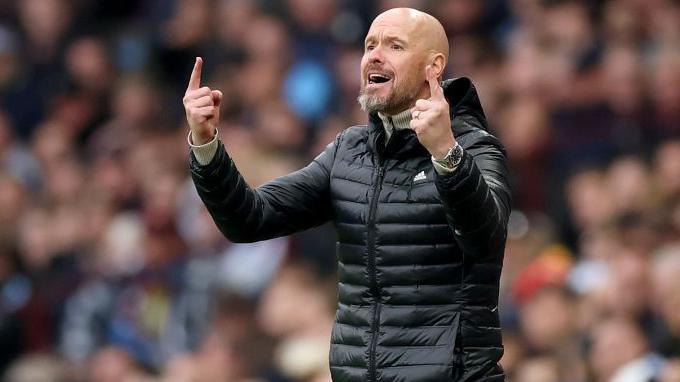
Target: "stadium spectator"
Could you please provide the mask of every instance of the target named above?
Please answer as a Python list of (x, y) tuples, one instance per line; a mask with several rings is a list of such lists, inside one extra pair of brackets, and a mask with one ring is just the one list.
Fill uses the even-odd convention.
[[(320, 311), (316, 329), (321, 333), (333, 320), (323, 308), (328, 285), (334, 285), (333, 230), (327, 227), (263, 246), (236, 245), (221, 238), (192, 190), (186, 167), (184, 116), (179, 105), (195, 55), (206, 57), (204, 79), (224, 92), (221, 134), (248, 182), (254, 186), (307, 164), (343, 127), (367, 122), (356, 101), (363, 37), (372, 18), (383, 10), (399, 6), (417, 7), (438, 17), (451, 35), (452, 56), (446, 77), (470, 76), (477, 85), (491, 128), (507, 147), (515, 202), (509, 232), (500, 297), (506, 349), (502, 362), (511, 381), (594, 381), (651, 352), (668, 360), (657, 372), (660, 382), (680, 381), (679, 267), (680, 249), (680, 30), (678, 1), (484, 0), (419, 1), (415, 0), (324, 1), (324, 8), (315, 1), (200, 0), (192, 1), (0, 0), (0, 380), (100, 380), (187, 381), (199, 371), (206, 382), (221, 378), (271, 382), (329, 381), (329, 375), (314, 375), (322, 349), (287, 332), (270, 339), (256, 313), (266, 311), (271, 288), (290, 288), (279, 280), (292, 268), (305, 269), (304, 287), (320, 294), (293, 289), (291, 295), (313, 304), (300, 311), (302, 321)], [(123, 292), (144, 284), (134, 277), (156, 269), (159, 290), (173, 290), (179, 308), (189, 296), (199, 328), (191, 340), (175, 338), (173, 330), (157, 336), (154, 342), (180, 344), (147, 371), (144, 357), (105, 334), (95, 341), (74, 334), (70, 311), (87, 291)], [(531, 276), (554, 250), (547, 263), (558, 266), (559, 283), (539, 283), (525, 303), (516, 302), (518, 280), (538, 281)], [(152, 250), (162, 259), (175, 258), (187, 276), (182, 283), (169, 280), (144, 254)], [(640, 351), (623, 358), (623, 350), (597, 355), (588, 345), (603, 346), (612, 338)], [(287, 356), (301, 348), (307, 362), (289, 374)], [(150, 304), (141, 310), (162, 322), (159, 305)], [(120, 302), (107, 320), (134, 312)], [(536, 344), (536, 332), (547, 331), (550, 344)], [(82, 333), (106, 333), (103, 327), (84, 327)], [(328, 98), (311, 99), (307, 94), (320, 90)], [(276, 108), (275, 116), (262, 116), (263, 107)], [(561, 352), (547, 350), (556, 343), (567, 343)], [(565, 315), (556, 319), (551, 306)]]

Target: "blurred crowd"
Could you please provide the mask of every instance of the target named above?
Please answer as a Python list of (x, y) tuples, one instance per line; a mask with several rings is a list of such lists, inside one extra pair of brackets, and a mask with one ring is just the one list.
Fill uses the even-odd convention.
[(181, 101), (195, 56), (205, 57), (203, 82), (224, 92), (220, 135), (247, 180), (254, 186), (305, 165), (343, 128), (368, 120), (356, 103), (363, 38), (372, 18), (384, 9), (405, 5), (431, 12), (444, 24), (452, 46), (448, 76), (469, 76), (477, 86), (492, 129), (507, 148), (513, 178), (514, 210), (510, 221), (500, 306), (506, 350), (502, 363), (512, 382), (680, 382), (680, 2), (673, 0), (124, 0), (0, 0), (0, 376), (9, 382), (115, 381), (280, 382), (330, 382), (327, 365), (330, 330), (335, 311), (334, 234), (332, 225), (256, 244), (232, 244), (221, 236), (199, 200), (188, 176), (187, 128)]

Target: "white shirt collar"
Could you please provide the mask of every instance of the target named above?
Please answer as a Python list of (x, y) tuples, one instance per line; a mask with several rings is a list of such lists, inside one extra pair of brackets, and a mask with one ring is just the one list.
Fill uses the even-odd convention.
[(411, 113), (411, 109), (407, 109), (395, 115), (387, 115), (380, 112), (378, 114), (383, 123), (385, 129), (386, 135), (386, 143), (391, 136), (394, 130), (410, 129)]

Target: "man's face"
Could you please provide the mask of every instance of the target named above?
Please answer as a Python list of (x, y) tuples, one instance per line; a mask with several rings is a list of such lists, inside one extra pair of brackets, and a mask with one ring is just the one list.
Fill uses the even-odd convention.
[(427, 54), (419, 43), (415, 29), (416, 24), (408, 19), (383, 15), (373, 22), (365, 40), (364, 53), (361, 63), (361, 89), (358, 100), (363, 110), (370, 112), (382, 112), (388, 114), (395, 114), (412, 106), (418, 98), (422, 98), (425, 84), (425, 62)]

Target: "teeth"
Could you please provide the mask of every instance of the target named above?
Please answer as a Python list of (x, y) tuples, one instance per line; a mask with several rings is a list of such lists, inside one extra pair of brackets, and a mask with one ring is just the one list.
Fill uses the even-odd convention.
[(390, 78), (384, 75), (380, 74), (370, 74), (369, 77), (369, 82), (374, 83), (381, 83), (386, 82), (390, 80)]

